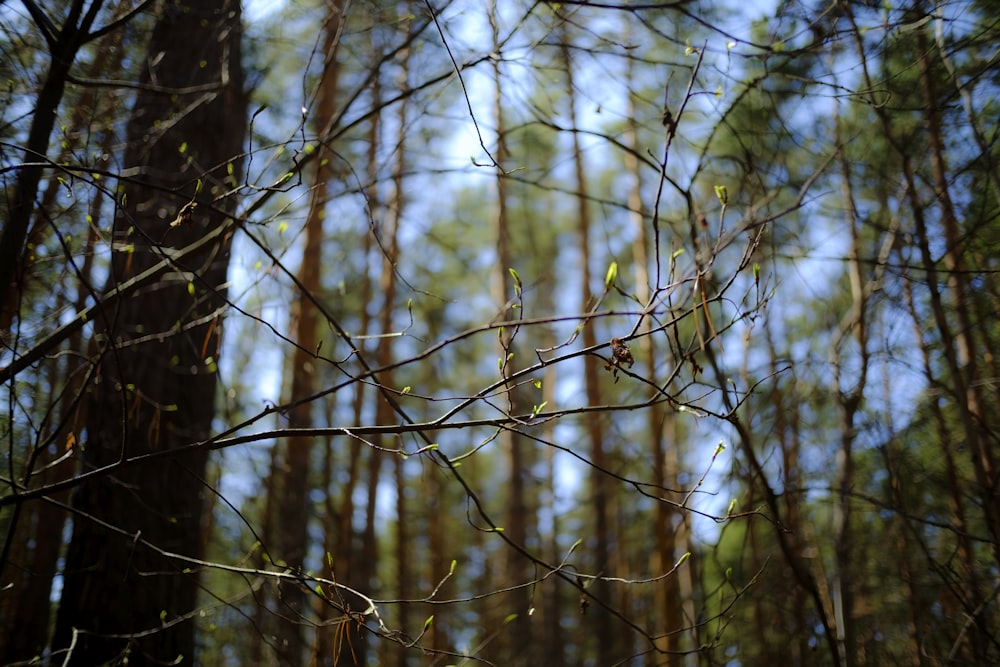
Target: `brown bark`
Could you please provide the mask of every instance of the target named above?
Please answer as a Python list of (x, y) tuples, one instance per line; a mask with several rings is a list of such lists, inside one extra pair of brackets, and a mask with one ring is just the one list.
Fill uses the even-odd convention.
[[(255, 545), (255, 551), (252, 555), (256, 566), (260, 569), (266, 569), (271, 563), (268, 545), (276, 544), (275, 531), (276, 518), (275, 507), (280, 494), (280, 453), (278, 447), (272, 447), (269, 455), (268, 472), (261, 485), (261, 496), (263, 504), (260, 510), (262, 519), (258, 534), (261, 540), (260, 544)], [(270, 612), (267, 605), (267, 589), (262, 589), (260, 600), (254, 610), (254, 625), (261, 630), (254, 638), (249, 647), (249, 652), (252, 664), (261, 665), (267, 664), (264, 656), (270, 657), (268, 650), (267, 631), (270, 621)]]
[[(591, 499), (594, 515), (594, 531), (590, 543), (594, 573), (600, 576), (612, 576), (611, 532), (612, 500), (607, 478), (608, 460), (604, 442), (605, 436), (601, 414), (592, 411), (587, 413), (585, 421), (586, 437), (592, 465), (590, 476)], [(594, 304), (595, 298), (589, 284), (591, 256), (589, 236), (591, 223), (588, 206), (589, 192), (579, 133), (572, 132), (572, 149), (574, 165), (577, 232), (580, 245), (580, 296), (582, 308), (587, 312)], [(588, 612), (590, 626), (597, 643), (597, 660), (599, 664), (611, 664), (614, 660), (616, 645), (616, 630), (609, 614), (601, 607)], [(601, 359), (594, 355), (587, 355), (584, 359), (584, 382), (587, 404), (593, 406), (602, 405), (600, 382)], [(575, 129), (577, 125), (576, 92), (568, 43), (564, 33), (561, 43), (562, 59), (566, 74), (566, 88), (570, 117), (570, 126)], [(597, 345), (595, 326), (585, 321), (581, 336), (583, 346), (588, 349)], [(590, 591), (602, 599), (609, 599), (610, 587), (598, 577), (591, 585)]]
[[(406, 495), (407, 487), (402, 456), (394, 459), (394, 472), (396, 492), (396, 504), (395, 549), (397, 590), (399, 599), (406, 599), (410, 598), (411, 556), (409, 547), (410, 535), (408, 528), (410, 513)], [(399, 628), (408, 628), (411, 622), (410, 605), (404, 603), (399, 606)], [(398, 667), (406, 667), (408, 652), (405, 647), (398, 646), (394, 648), (394, 664)], [(432, 528), (429, 537), (432, 548), (436, 544), (437, 536)], [(428, 510), (433, 514), (435, 510), (432, 500)]]
[[(54, 503), (34, 503), (15, 508), (8, 538), (20, 547), (20, 553), (11, 555), (9, 562), (18, 566), (20, 573), (15, 577), (5, 577), (0, 585), (6, 592), (0, 598), (0, 624), (6, 630), (0, 634), (0, 664), (29, 659), (41, 653), (50, 633), (51, 610), (50, 593), (62, 544), (62, 533), (66, 518), (66, 512)], [(75, 467), (71, 461), (57, 469), (46, 469), (47, 465), (67, 448), (68, 443), (79, 436), (83, 425), (82, 394), (87, 373), (85, 344), (78, 330), (67, 339), (67, 348), (72, 351), (59, 366), (59, 376), (49, 383), (58, 404), (56, 413), (59, 430), (52, 438), (53, 445), (40, 452), (33, 468), (42, 470), (41, 474), (34, 475), (32, 470), (25, 471), (24, 483), (47, 484), (71, 474)], [(94, 252), (103, 203), (100, 197), (92, 197), (89, 209), (90, 221), (83, 250), (77, 293), (72, 306), (74, 312), (81, 312), (86, 306), (92, 275)], [(48, 229), (48, 217), (55, 195), (61, 188), (51, 182), (44, 195), (35, 227)], [(114, 74), (120, 71), (122, 49), (117, 49), (118, 56), (111, 62), (98, 57), (91, 69), (91, 76)], [(117, 99), (116, 94), (99, 101), (92, 90), (86, 92), (78, 108), (94, 109), (97, 104), (109, 114)], [(109, 126), (101, 132), (101, 147), (104, 154), (110, 154), (115, 143), (113, 130)], [(120, 34), (116, 32), (106, 36), (101, 45), (110, 53), (110, 47), (120, 42)], [(74, 112), (73, 125), (83, 132), (83, 112)], [(40, 244), (41, 229), (33, 229), (31, 243)], [(69, 498), (65, 493), (55, 498), (64, 504)], [(19, 521), (17, 517), (23, 510), (28, 514)], [(68, 158), (65, 152), (60, 161)]]
[[(325, 222), (331, 182), (336, 175), (333, 166), (335, 157), (329, 146), (321, 142), (318, 146), (307, 218), (302, 259), (298, 272), (299, 291), (292, 305), (291, 322), (296, 342), (292, 355), (288, 426), (294, 430), (314, 426), (316, 409), (311, 397), (316, 391), (317, 353), (319, 349), (319, 324), (318, 311), (314, 303), (322, 287), (322, 256)], [(310, 509), (309, 493), (314, 481), (310, 475), (314, 452), (313, 439), (309, 436), (290, 436), (285, 443), (281, 490), (277, 506), (278, 519), (273, 555), (280, 565), (298, 571), (306, 569), (307, 531), (310, 518), (316, 514)], [(275, 648), (282, 665), (300, 665), (306, 658), (308, 640), (304, 631), (311, 621), (305, 585), (285, 579), (278, 583), (274, 620)], [(316, 91), (316, 106), (311, 120), (315, 129), (326, 128), (335, 111), (339, 69), (336, 57), (343, 19), (340, 3), (330, 3), (324, 22), (323, 67)]]
[[(376, 366), (383, 367), (390, 365), (394, 359), (389, 335), (394, 329), (394, 314), (398, 284), (396, 269), (399, 259), (399, 229), (407, 201), (404, 190), (404, 176), (407, 170), (407, 136), (409, 129), (409, 101), (405, 99), (399, 103), (397, 116), (396, 159), (393, 172), (393, 194), (391, 202), (386, 211), (377, 247), (381, 250), (381, 268), (378, 287), (383, 297), (382, 309), (379, 315), (379, 332), (385, 336), (379, 339), (376, 350)], [(407, 487), (402, 456), (395, 458), (396, 505), (396, 573), (398, 594), (401, 599), (409, 599), (412, 588), (412, 571), (409, 526), (411, 519), (406, 493)], [(370, 485), (365, 562), (369, 564), (368, 580), (374, 582), (377, 540), (375, 528), (375, 495), (383, 452), (372, 451), (372, 467), (369, 481)], [(381, 393), (376, 398), (376, 424), (391, 423), (396, 410)], [(408, 86), (411, 50), (407, 48), (400, 55), (400, 69), (397, 79), (397, 88), (404, 91)], [(402, 604), (399, 608), (399, 623), (404, 632), (412, 631), (411, 604)], [(395, 389), (392, 371), (379, 374), (377, 380), (384, 388)], [(385, 449), (394, 449), (401, 444), (398, 440), (386, 438), (378, 441)], [(407, 656), (404, 648), (396, 653), (397, 664), (405, 665)]]
[[(816, 544), (807, 542), (807, 537), (811, 532), (804, 530), (801, 503), (802, 473), (800, 463), (800, 454), (803, 436), (800, 404), (795, 398), (797, 393), (796, 380), (793, 375), (783, 386), (777, 382), (773, 382), (769, 397), (774, 417), (773, 431), (781, 450), (781, 459), (784, 517), (782, 522), (790, 532), (789, 538), (795, 551), (801, 553), (807, 550), (818, 551)], [(812, 631), (808, 626), (806, 601), (802, 588), (796, 587), (791, 593), (790, 605), (795, 622), (793, 634), (797, 641), (784, 653), (784, 657), (800, 662), (810, 655), (809, 640)], [(774, 341), (775, 333), (771, 327), (764, 328), (768, 351), (770, 377), (780, 378), (783, 364)], [(761, 638), (766, 638), (773, 625), (768, 613), (761, 611), (768, 601), (760, 596), (754, 596), (754, 604), (758, 610), (755, 616)], [(758, 530), (754, 529), (753, 571), (758, 572), (765, 564), (765, 559), (761, 557), (757, 545)], [(764, 641), (764, 650), (772, 649), (770, 642)], [(748, 499), (747, 506), (753, 506), (753, 499)]]
[[(939, 401), (933, 400), (927, 402), (933, 426), (933, 432), (939, 443), (947, 494), (949, 521), (955, 532), (956, 548), (956, 569), (960, 577), (945, 588), (947, 594), (938, 597), (950, 597), (943, 603), (949, 606), (960, 606), (966, 614), (972, 615), (982, 602), (982, 596), (977, 584), (979, 561), (970, 538), (972, 533), (967, 515), (967, 483), (959, 472), (960, 464), (956, 456), (957, 447), (949, 431), (949, 421)], [(903, 284), (906, 305), (914, 326), (914, 334), (922, 362), (923, 372), (929, 386), (939, 385), (941, 381), (935, 374), (934, 363), (938, 353), (927, 343), (924, 327), (924, 318), (920, 316), (911, 282), (905, 280)], [(907, 486), (906, 479), (899, 479), (898, 471), (889, 465), (890, 478), (895, 499), (899, 498), (900, 507), (905, 507), (903, 493)], [(918, 633), (927, 631), (936, 624), (929, 618), (923, 622), (919, 621), (922, 608), (916, 596), (910, 606), (917, 618), (913, 621)], [(921, 529), (919, 525), (915, 528), (913, 541), (919, 544)], [(919, 551), (928, 552), (924, 544)]]
[[(898, 137), (887, 110), (876, 104), (872, 108), (878, 116), (884, 135), (901, 163), (907, 199), (915, 226), (915, 238), (922, 267), (925, 271), (933, 321), (940, 338), (951, 391), (956, 398), (955, 402), (977, 484), (977, 493), (987, 528), (996, 543), (1000, 537), (1000, 495), (996, 494), (998, 481), (993, 453), (980, 426), (983, 422), (982, 401), (976, 354), (975, 328), (972, 324), (968, 280), (963, 254), (964, 246), (948, 184), (941, 116), (943, 103), (937, 98), (929, 60), (930, 42), (923, 26), (916, 33), (920, 93), (922, 97), (929, 154), (914, 155), (909, 138)], [(941, 231), (946, 249), (941, 259), (945, 269), (950, 303), (940, 288), (940, 270), (930, 248), (934, 234), (928, 223), (928, 212), (922, 200), (923, 189), (914, 164), (929, 157), (934, 191), (941, 213)], [(859, 54), (864, 58), (865, 52), (860, 33), (847, 6)], [(871, 85), (871, 77), (865, 68), (864, 73), (866, 85)], [(994, 560), (1000, 560), (1000, 550), (994, 548)], [(950, 319), (957, 319), (957, 327)]]
[[(0, 599), (0, 663), (28, 660), (40, 654), (47, 643), (51, 627), (52, 606), (50, 600), (52, 581), (56, 572), (66, 514), (56, 503), (43, 502), (18, 505), (13, 510), (0, 569), (6, 573), (0, 585), (4, 592)], [(56, 470), (47, 467), (70, 447), (82, 428), (81, 400), (86, 374), (86, 351), (81, 334), (78, 330), (68, 338), (67, 347), (73, 354), (46, 364), (55, 372), (45, 385), (53, 399), (41, 434), (44, 439), (31, 454), (22, 478), (22, 484), (46, 485), (73, 474), (75, 461), (68, 461)], [(104, 129), (87, 126), (91, 118), (110, 118), (118, 96), (113, 93), (99, 98), (97, 87), (83, 90), (71, 113), (66, 136), (83, 136), (88, 132), (101, 135), (100, 144), (105, 155), (112, 152), (114, 142), (110, 119)], [(103, 201), (101, 197), (91, 197), (90, 218), (79, 272), (76, 297), (72, 306), (74, 312), (83, 311), (89, 294), (95, 246)], [(89, 77), (119, 78), (123, 51), (120, 47), (121, 31), (112, 31), (100, 40), (95, 58), (88, 69)], [(45, 190), (28, 237), (27, 247), (38, 247), (52, 231), (51, 215), (57, 194), (63, 191), (54, 173)], [(22, 291), (29, 280), (33, 265), (23, 257), (16, 269), (18, 283)], [(55, 163), (61, 164), (70, 160), (73, 154), (65, 146)], [(127, 7), (120, 2), (114, 14), (118, 19)], [(59, 431), (48, 434), (53, 414)], [(68, 494), (60, 494), (53, 499), (66, 504)], [(61, 294), (56, 294), (58, 302), (66, 301)]]
[[(496, 262), (492, 276), (492, 296), (502, 310), (500, 320), (513, 320), (521, 317), (520, 309), (510, 308), (510, 298), (516, 298), (514, 282), (509, 269), (514, 268), (513, 251), (513, 234), (507, 178), (504, 169), (509, 157), (500, 59), (493, 59), (492, 68), (494, 89), (493, 110), (497, 134), (495, 154), (497, 209), (493, 224), (493, 231), (496, 242)], [(530, 649), (533, 634), (528, 612), (531, 601), (525, 588), (500, 596), (500, 606), (492, 610), (484, 636), (493, 631), (504, 633), (495, 641), (491, 641), (483, 653), (484, 657), (514, 667), (531, 663)], [(525, 497), (526, 451), (529, 445), (515, 430), (503, 429), (498, 438), (499, 447), (507, 455), (508, 481), (503, 526), (507, 539), (519, 545), (524, 545), (527, 537), (528, 510)], [(523, 557), (512, 548), (504, 551), (501, 587), (519, 585), (529, 580), (531, 572)], [(505, 379), (513, 372), (514, 364), (520, 363), (515, 346), (516, 327), (505, 326), (499, 335), (499, 353), (502, 359), (500, 372)], [(524, 400), (512, 383), (506, 383), (507, 411), (515, 415)], [(490, 19), (494, 47), (499, 49), (498, 1), (492, 0), (490, 10)]]
[[(567, 647), (569, 643), (569, 636), (563, 619), (567, 611), (576, 608), (575, 602), (579, 597), (578, 591), (568, 586), (562, 579), (551, 577), (543, 585), (540, 591), (542, 597), (543, 645), (542, 665), (558, 665), (567, 663)], [(547, 505), (552, 514), (550, 532), (546, 537), (544, 556), (547, 562), (558, 563), (564, 555), (558, 542), (563, 524), (555, 510), (557, 482), (555, 448), (549, 447), (544, 450), (547, 488), (550, 490)], [(546, 371), (543, 399), (551, 404), (555, 397), (555, 373), (550, 368)], [(548, 425), (543, 435), (546, 441), (554, 442), (554, 426)], [(554, 338), (547, 342), (547, 346), (555, 343)]]
[[(987, 434), (983, 432), (984, 416), (981, 376), (977, 352), (976, 327), (972, 320), (973, 308), (970, 297), (969, 274), (964, 255), (965, 245), (950, 191), (942, 125), (942, 103), (938, 100), (928, 55), (930, 44), (923, 27), (917, 34), (921, 91), (926, 111), (925, 115), (930, 145), (930, 162), (934, 190), (940, 213), (946, 249), (942, 259), (947, 273), (947, 282), (957, 323), (953, 337), (956, 350), (954, 377), (962, 418), (967, 434), (970, 454), (980, 488), (979, 493), (988, 527), (994, 539), (1000, 539), (1000, 498), (995, 457)], [(1000, 548), (994, 548), (994, 559), (1000, 564)]]
[[(405, 161), (406, 104), (400, 106), (400, 135), (397, 139), (397, 162), (393, 180), (395, 191), (392, 204), (387, 211), (380, 234), (382, 257), (378, 289), (383, 298), (381, 311), (378, 318), (378, 329), (381, 334), (389, 334), (393, 329), (393, 317), (397, 285), (396, 265), (398, 260), (397, 232), (405, 202), (402, 185)], [(384, 453), (374, 449), (369, 452), (368, 487), (365, 528), (362, 544), (362, 556), (358, 579), (366, 585), (375, 579), (378, 553), (378, 538), (375, 525), (377, 493)], [(376, 394), (375, 423), (383, 424), (392, 423), (395, 411), (382, 394)], [(389, 336), (383, 335), (378, 341), (375, 355), (377, 368), (391, 365), (393, 358)], [(375, 379), (381, 386), (393, 388), (393, 373), (386, 372), (378, 375)], [(399, 522), (405, 521), (405, 496), (404, 489), (399, 489), (396, 510), (404, 512)], [(397, 445), (391, 436), (377, 440), (379, 446), (386, 449), (394, 449)], [(410, 575), (404, 571), (398, 585), (404, 586)], [(408, 609), (401, 609), (405, 622)], [(409, 563), (403, 562), (397, 565), (405, 568)]]
[[(125, 184), (124, 205), (115, 224), (115, 248), (109, 288), (162, 260), (162, 249), (184, 247), (222, 225), (234, 202), (226, 194), (234, 185), (225, 167), (228, 161), (238, 175), (246, 118), (242, 87), (239, 4), (228, 0), (179, 2), (164, 6), (153, 30), (141, 82), (174, 89), (214, 83), (217, 87), (195, 94), (166, 94), (148, 89), (139, 91), (128, 126), (124, 163), (139, 175)], [(147, 466), (137, 465), (80, 486), (74, 498), (74, 533), (67, 554), (54, 646), (71, 650), (71, 664), (93, 665), (128, 655), (131, 664), (178, 660), (180, 664), (194, 664), (194, 626), (188, 619), (195, 607), (198, 577), (185, 563), (162, 555), (158, 550), (198, 558), (206, 452), (188, 452)], [(228, 237), (222, 235), (148, 290), (102, 312), (95, 341), (102, 349), (99, 381), (90, 388), (84, 467), (95, 468), (154, 451), (169, 450), (208, 437), (213, 415), (228, 257)], [(180, 226), (170, 227), (170, 218), (192, 199), (201, 203), (194, 214)], [(199, 178), (205, 186), (196, 193)]]
[[(675, 529), (674, 520), (677, 510), (668, 502), (670, 490), (679, 488), (677, 480), (680, 464), (679, 448), (682, 441), (678, 435), (675, 421), (661, 402), (647, 408), (645, 428), (649, 440), (654, 484), (664, 500), (656, 504), (654, 515), (654, 545), (650, 565), (654, 577), (668, 571), (688, 549), (684, 516)], [(686, 614), (689, 619), (694, 619), (692, 591), (694, 587), (692, 568), (690, 563), (654, 589), (653, 626), (661, 630), (656, 643), (658, 650), (667, 654), (666, 663), (673, 666), (684, 664), (680, 651), (685, 647), (685, 634), (680, 632)], [(647, 307), (651, 299), (649, 267), (649, 234), (646, 228), (641, 192), (640, 164), (636, 156), (640, 150), (637, 146), (634, 101), (630, 95), (626, 143), (632, 150), (624, 154), (626, 170), (633, 176), (628, 196), (628, 206), (633, 230), (632, 257), (636, 299), (641, 307)], [(655, 381), (658, 363), (664, 363), (663, 356), (670, 350), (660, 350), (651, 334), (652, 320), (645, 317), (637, 332), (638, 355), (645, 377)], [(693, 625), (690, 645), (697, 646), (697, 626)], [(660, 664), (662, 656), (650, 654), (650, 664)], [(631, 81), (633, 62), (629, 61), (629, 77)]]

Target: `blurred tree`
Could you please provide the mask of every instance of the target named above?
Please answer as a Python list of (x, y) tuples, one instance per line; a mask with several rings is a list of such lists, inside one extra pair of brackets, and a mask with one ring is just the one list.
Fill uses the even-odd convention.
[[(319, 370), (317, 356), (321, 348), (319, 323), (322, 307), (320, 303), (323, 267), (324, 226), (327, 216), (332, 182), (337, 175), (334, 155), (329, 145), (319, 141), (314, 167), (300, 263), (295, 284), (296, 294), (290, 311), (295, 343), (287, 372), (290, 378), (288, 425), (291, 429), (310, 429), (316, 424), (314, 414), (318, 407), (312, 399), (317, 390)], [(280, 559), (274, 564), (294, 572), (305, 570), (309, 546), (308, 527), (314, 515), (309, 497), (317, 482), (314, 470), (314, 438), (308, 435), (291, 435), (273, 461), (271, 494), (274, 514), (269, 517), (268, 549)], [(279, 580), (270, 601), (265, 633), (277, 656), (273, 663), (292, 666), (304, 664), (307, 659), (307, 626), (312, 619), (307, 600), (307, 592), (297, 579)], [(344, 21), (342, 2), (330, 2), (322, 21), (322, 42), (315, 55), (319, 63), (319, 74), (310, 98), (315, 100), (311, 122), (318, 137), (331, 122), (336, 110), (340, 66), (337, 55)], [(271, 660), (263, 659), (261, 664), (271, 664)]]

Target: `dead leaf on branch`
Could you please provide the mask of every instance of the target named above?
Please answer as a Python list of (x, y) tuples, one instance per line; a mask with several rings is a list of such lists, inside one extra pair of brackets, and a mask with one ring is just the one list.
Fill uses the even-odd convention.
[(173, 221), (168, 226), (172, 228), (179, 227), (190, 222), (193, 214), (197, 206), (197, 201), (192, 200), (182, 207)]

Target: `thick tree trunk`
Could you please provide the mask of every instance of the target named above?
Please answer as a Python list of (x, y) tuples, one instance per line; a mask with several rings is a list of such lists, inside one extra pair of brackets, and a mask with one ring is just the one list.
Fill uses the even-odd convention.
[[(128, 127), (125, 163), (136, 177), (126, 182), (114, 234), (114, 253), (109, 289), (158, 262), (172, 249), (186, 246), (222, 225), (233, 198), (224, 196), (235, 187), (246, 124), (240, 57), (240, 5), (234, 0), (190, 0), (165, 3), (152, 34), (141, 82), (158, 86), (139, 90)], [(74, 531), (67, 555), (54, 646), (70, 652), (70, 664), (94, 665), (128, 656), (130, 664), (161, 663), (194, 664), (194, 627), (189, 619), (195, 607), (199, 579), (188, 563), (166, 554), (199, 557), (206, 452), (190, 452), (146, 464), (134, 464), (78, 488), (74, 498)], [(94, 343), (102, 356), (98, 380), (90, 389), (83, 465), (90, 469), (196, 442), (211, 433), (228, 260), (229, 236), (221, 236), (148, 289), (102, 313)], [(200, 203), (191, 215), (178, 215), (191, 200)], [(198, 92), (179, 92), (196, 85)]]

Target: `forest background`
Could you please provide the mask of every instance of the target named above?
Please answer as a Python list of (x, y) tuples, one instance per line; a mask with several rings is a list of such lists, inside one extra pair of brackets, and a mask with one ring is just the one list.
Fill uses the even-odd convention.
[(233, 0), (0, 0), (0, 383), (0, 664), (397, 665), (983, 665), (1000, 663), (1000, 437), (998, 327), (1000, 4), (994, 1), (548, 2), (525, 0), (291, 0), (266, 4)]

